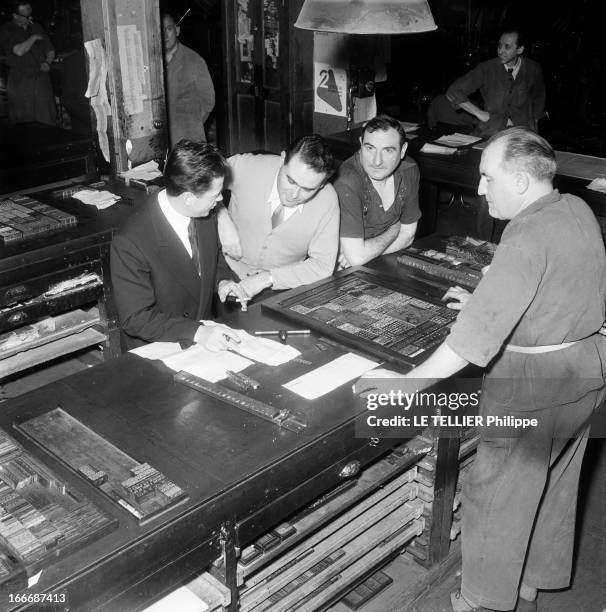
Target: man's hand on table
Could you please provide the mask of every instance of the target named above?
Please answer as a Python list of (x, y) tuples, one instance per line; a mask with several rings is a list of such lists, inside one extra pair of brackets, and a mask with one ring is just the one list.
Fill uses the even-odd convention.
[(217, 351), (226, 350), (235, 344), (240, 344), (240, 339), (237, 332), (224, 324), (217, 323), (213, 321), (205, 321), (198, 329), (194, 337), (194, 342), (202, 345), (207, 349), (211, 351)]
[(271, 273), (264, 271), (253, 275), (245, 277), (240, 281), (239, 286), (244, 292), (248, 299), (250, 299), (265, 289), (272, 286), (272, 282)]
[(446, 306), (451, 309), (457, 310), (461, 310), (465, 305), (471, 296), (471, 293), (459, 286), (454, 286), (448, 289), (448, 290), (441, 299), (447, 302)]
[(243, 288), (241, 287), (241, 283), (238, 283), (232, 280), (221, 280), (218, 285), (218, 293), (220, 301), (224, 303), (230, 295), (240, 302), (242, 311), (247, 311), (247, 304), (250, 298)]

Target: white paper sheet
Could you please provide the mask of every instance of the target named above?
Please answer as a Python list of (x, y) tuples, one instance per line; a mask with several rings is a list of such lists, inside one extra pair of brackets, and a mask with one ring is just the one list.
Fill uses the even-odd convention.
[(239, 345), (234, 345), (234, 350), (248, 358), (268, 365), (275, 366), (283, 364), (300, 355), (300, 351), (291, 346), (266, 338), (256, 337), (249, 334), (243, 330), (236, 330), (241, 341)]
[(606, 192), (606, 178), (595, 178), (588, 186), (587, 184), (587, 188), (593, 190), (602, 192)]
[(162, 361), (170, 368), (178, 372), (182, 370), (211, 382), (216, 382), (226, 377), (226, 370), (230, 370), (234, 372), (240, 372), (253, 363), (251, 360), (229, 351), (210, 351), (200, 345), (195, 345), (187, 349), (176, 354), (163, 358)]
[(203, 612), (209, 609), (207, 604), (190, 590), (184, 586), (177, 589), (154, 604), (146, 608), (143, 612), (173, 612), (177, 610), (180, 612)]
[(445, 155), (452, 155), (456, 153), (457, 149), (449, 147), (442, 146), (429, 143), (425, 143), (420, 151), (424, 153), (436, 154)]
[(128, 115), (133, 115), (143, 111), (145, 72), (142, 68), (143, 64), (143, 55), (141, 35), (135, 25), (117, 25), (118, 44), (122, 82), (124, 111)]
[(74, 193), (72, 197), (79, 200), (85, 204), (94, 206), (100, 210), (107, 208), (120, 200), (120, 197), (106, 190), (99, 190), (83, 189), (75, 193)]
[(106, 85), (107, 77), (107, 61), (104, 49), (99, 38), (84, 42), (88, 57), (89, 73), (89, 80), (87, 90), (85, 96), (89, 98), (96, 117), (96, 126), (100, 148), (106, 161), (110, 162), (109, 147), (109, 142), (107, 134), (108, 123), (107, 116), (112, 114), (111, 109), (107, 95), (107, 89)]
[(367, 359), (354, 354), (348, 353), (322, 366), (283, 385), (287, 389), (309, 400), (317, 399), (342, 385), (360, 376), (365, 372), (378, 366), (378, 362)]
[[(170, 368), (176, 371), (184, 370), (211, 382), (216, 382), (224, 378), (226, 369), (236, 372), (241, 371), (253, 363), (253, 360), (272, 366), (280, 365), (300, 355), (299, 351), (293, 347), (265, 338), (254, 337), (243, 330), (231, 330), (236, 332), (240, 340), (240, 344), (232, 343), (234, 350), (210, 351), (199, 345), (195, 345), (185, 350), (181, 350), (179, 343), (161, 342), (156, 342), (133, 349), (130, 352), (144, 358), (161, 360)], [(211, 326), (225, 326), (212, 321), (208, 321), (204, 324)]]
[(155, 160), (151, 160), (139, 165), (127, 171), (120, 173), (121, 176), (127, 179), (148, 180), (152, 180), (162, 175)]
[(444, 135), (434, 141), (435, 143), (451, 147), (468, 146), (476, 143), (482, 140), (482, 138), (477, 136), (471, 136), (466, 134), (458, 133), (454, 133), (449, 135)]
[(154, 342), (130, 350), (129, 352), (131, 353), (147, 359), (162, 359), (171, 355), (179, 353), (182, 350), (179, 343), (169, 342)]

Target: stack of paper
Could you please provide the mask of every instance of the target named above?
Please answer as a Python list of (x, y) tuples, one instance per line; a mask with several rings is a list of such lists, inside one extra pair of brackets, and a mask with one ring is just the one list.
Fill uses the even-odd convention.
[(137, 166), (127, 171), (120, 173), (120, 176), (128, 180), (140, 180), (149, 181), (158, 178), (161, 174), (156, 161), (153, 160)]
[(234, 345), (233, 350), (244, 356), (259, 362), (274, 366), (280, 365), (300, 355), (299, 351), (293, 347), (283, 344), (267, 338), (261, 338), (253, 336), (242, 330), (236, 330), (240, 340), (240, 344)]
[(589, 189), (602, 192), (606, 192), (606, 178), (603, 178), (599, 177), (590, 182), (592, 183), (590, 183), (587, 187)]
[(454, 148), (427, 143), (426, 142), (420, 150), (422, 153), (426, 153), (444, 155), (452, 155), (458, 151)]
[[(131, 352), (144, 358), (161, 360), (170, 368), (176, 371), (185, 371), (211, 382), (216, 382), (226, 377), (226, 371), (240, 372), (253, 363), (252, 360), (272, 366), (280, 365), (298, 356), (300, 352), (293, 347), (265, 338), (259, 338), (252, 336), (243, 330), (231, 330), (237, 332), (240, 343), (230, 342), (231, 350), (211, 351), (200, 345), (195, 345), (185, 350), (181, 349), (178, 343), (157, 342), (134, 349)], [(214, 325), (222, 325), (212, 322), (208, 322)]]
[(86, 204), (95, 206), (99, 210), (105, 209), (121, 199), (120, 197), (108, 191), (93, 190), (87, 189), (83, 189), (74, 193), (72, 197), (81, 201)]
[(216, 382), (226, 377), (226, 371), (240, 372), (253, 363), (253, 362), (239, 355), (229, 351), (211, 351), (200, 345), (195, 345), (187, 349), (178, 353), (163, 358), (162, 360), (167, 366), (175, 371), (184, 371), (209, 381)]
[(478, 142), (483, 139), (481, 137), (466, 135), (468, 134), (454, 133), (455, 134), (446, 135), (442, 136), (434, 141), (434, 142), (444, 146), (453, 147), (462, 147), (471, 145)]

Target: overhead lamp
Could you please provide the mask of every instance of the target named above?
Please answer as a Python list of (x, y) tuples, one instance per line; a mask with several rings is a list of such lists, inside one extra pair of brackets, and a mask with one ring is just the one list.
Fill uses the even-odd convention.
[(351, 34), (394, 34), (426, 32), (437, 29), (427, 0), (306, 0), (294, 26), (302, 29)]

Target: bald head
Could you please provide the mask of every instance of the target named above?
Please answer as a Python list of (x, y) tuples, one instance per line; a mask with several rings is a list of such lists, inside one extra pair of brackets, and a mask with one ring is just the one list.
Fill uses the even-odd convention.
[(552, 181), (556, 173), (556, 159), (554, 150), (546, 140), (528, 128), (514, 127), (499, 132), (491, 137), (488, 142), (488, 147), (498, 143), (502, 150), (502, 161), (503, 169), (508, 172), (525, 171), (538, 181)]
[(477, 192), (486, 198), (491, 216), (500, 219), (511, 219), (532, 203), (553, 190), (552, 181), (556, 171), (555, 154), (549, 143), (535, 133), (525, 128), (510, 128), (495, 135), (488, 141), (488, 145), (483, 151), (480, 166), (480, 181)]

